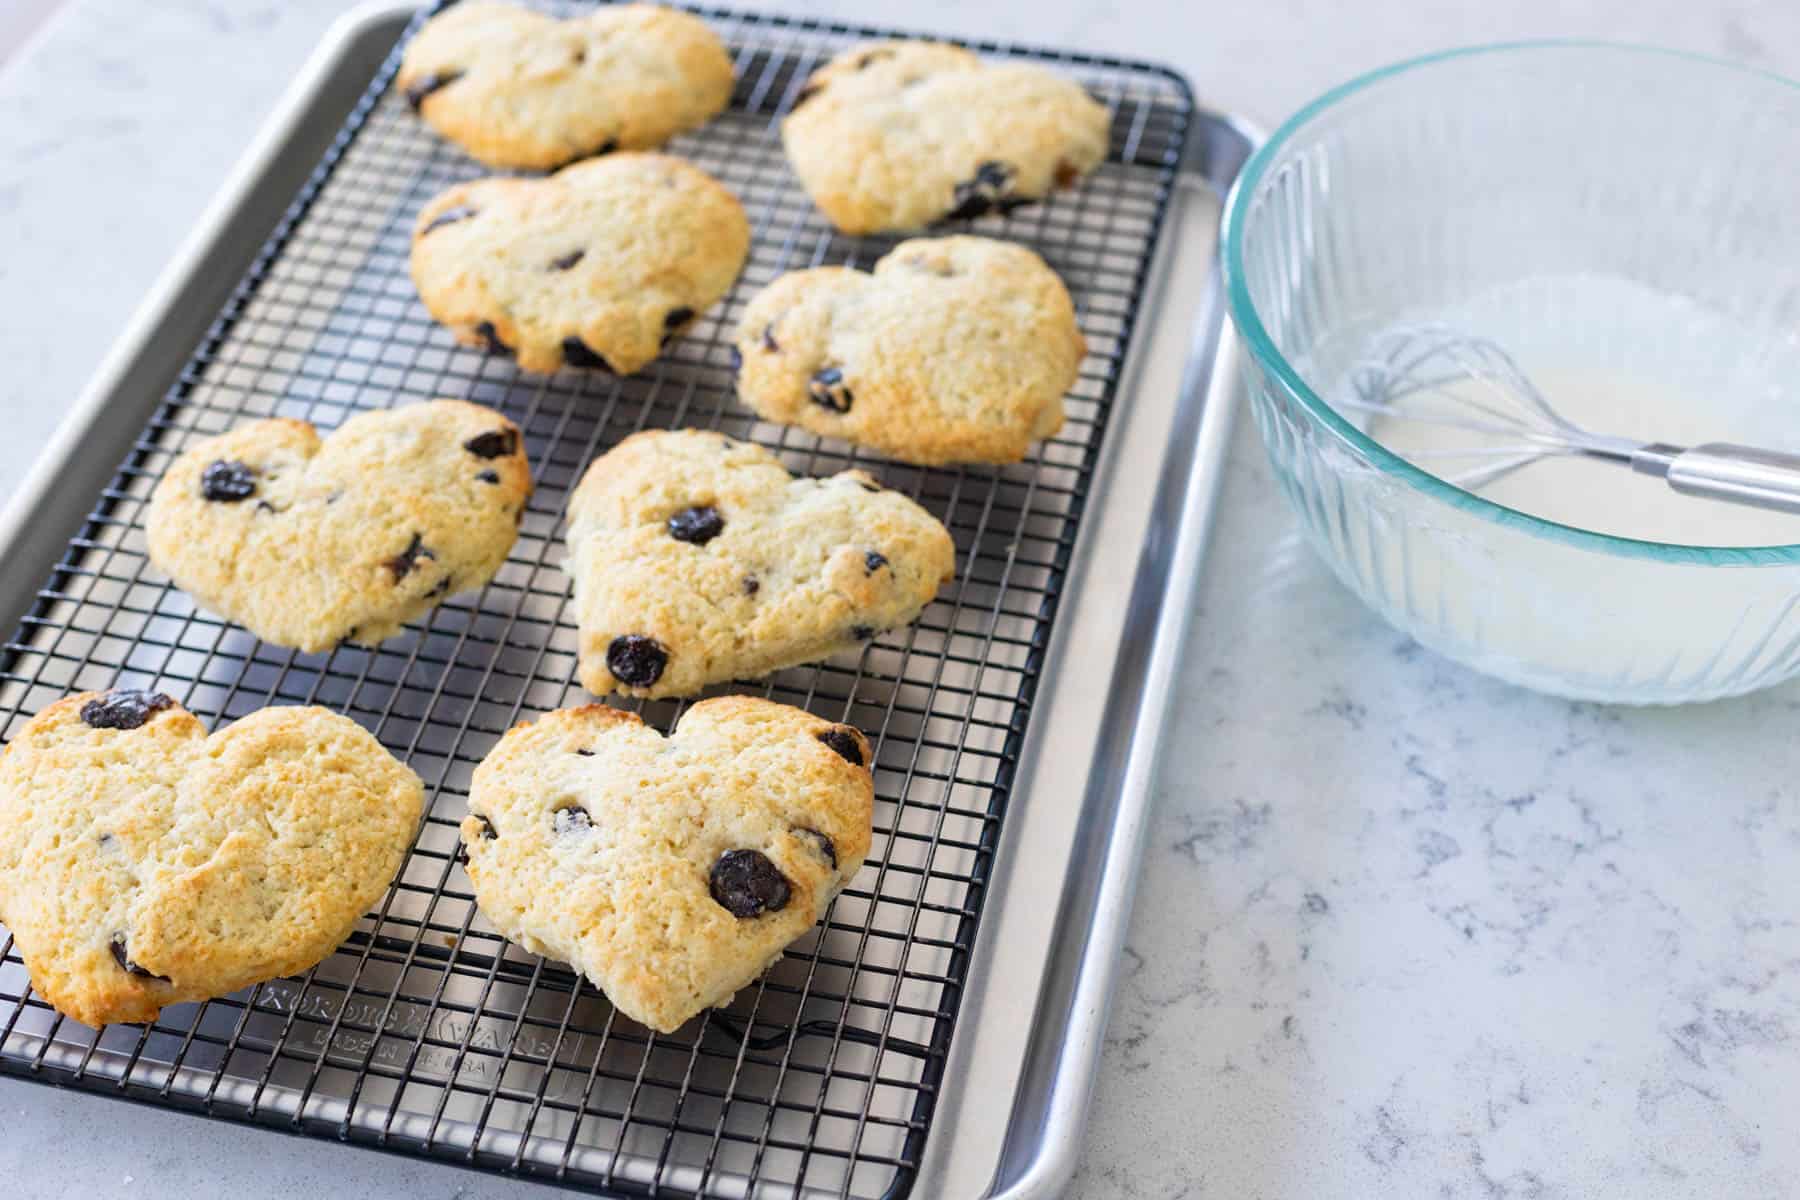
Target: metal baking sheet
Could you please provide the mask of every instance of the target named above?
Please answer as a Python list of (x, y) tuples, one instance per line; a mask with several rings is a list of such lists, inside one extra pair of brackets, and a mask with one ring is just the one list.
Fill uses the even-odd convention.
[[(751, 263), (727, 300), (640, 377), (519, 376), (507, 362), (458, 347), (418, 307), (404, 268), (412, 213), (436, 190), (479, 170), (419, 125), (387, 87), (412, 9), (378, 5), (336, 27), (121, 341), (0, 526), (0, 621), (18, 628), (0, 656), (0, 721), (6, 734), (65, 691), (125, 684), (161, 687), (216, 724), (270, 703), (324, 703), (364, 723), (426, 779), (432, 808), (394, 888), (346, 946), (305, 976), (166, 1011), (154, 1025), (91, 1030), (59, 1018), (33, 994), (10, 938), (0, 968), (0, 1069), (115, 1095), (629, 1195), (1046, 1195), (1066, 1180), (1096, 1059), (1135, 869), (1150, 770), (1230, 416), (1214, 254), (1219, 200), (1253, 141), (1237, 123), (1199, 108), (1181, 79), (1148, 65), (986, 43), (983, 54), (1047, 61), (1081, 79), (1115, 111), (1112, 158), (1079, 190), (972, 228), (1032, 245), (1068, 280), (1091, 346), (1063, 431), (1014, 468), (910, 469), (752, 419), (730, 397), (728, 334), (748, 297), (781, 271), (826, 262), (868, 265), (895, 240), (835, 235), (812, 210), (783, 164), (775, 126), (809, 71), (875, 30), (702, 9), (735, 52), (739, 86), (729, 113), (673, 145), (742, 197), (755, 229)], [(918, 498), (953, 529), (959, 578), (913, 628), (883, 634), (865, 652), (740, 688), (861, 725), (878, 744), (876, 842), (868, 864), (817, 930), (728, 1008), (663, 1038), (625, 1021), (567, 969), (507, 946), (476, 913), (454, 852), (469, 770), (513, 721), (585, 698), (571, 679), (574, 639), (560, 564), (561, 502), (587, 462), (636, 428), (699, 425), (761, 442), (809, 474), (859, 465)], [(330, 427), (354, 411), (446, 393), (506, 410), (523, 427), (539, 484), (511, 561), (481, 594), (457, 599), (381, 647), (307, 656), (268, 646), (193, 606), (146, 563), (140, 518), (149, 489), (184, 444), (252, 417), (293, 414)], [(680, 705), (640, 705), (646, 719), (667, 728)]]

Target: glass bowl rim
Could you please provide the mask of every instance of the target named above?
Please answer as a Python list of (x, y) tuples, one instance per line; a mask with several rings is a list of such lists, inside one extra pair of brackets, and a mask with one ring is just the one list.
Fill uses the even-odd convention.
[(1361, 456), (1423, 494), (1506, 527), (1582, 548), (1627, 557), (1703, 565), (1754, 566), (1800, 564), (1800, 543), (1764, 546), (1723, 547), (1663, 542), (1612, 535), (1531, 515), (1448, 483), (1391, 452), (1358, 429), (1306, 383), (1273, 342), (1250, 296), (1244, 268), (1245, 224), (1262, 179), (1284, 148), (1312, 121), (1348, 99), (1397, 76), (1444, 63), (1478, 56), (1571, 50), (1674, 59), (1800, 90), (1800, 83), (1771, 71), (1689, 51), (1592, 39), (1531, 39), (1466, 46), (1414, 57), (1360, 75), (1321, 94), (1285, 120), (1250, 158), (1227, 197), (1223, 219), (1222, 263), (1231, 318), (1258, 366), (1272, 374), (1321, 426)]

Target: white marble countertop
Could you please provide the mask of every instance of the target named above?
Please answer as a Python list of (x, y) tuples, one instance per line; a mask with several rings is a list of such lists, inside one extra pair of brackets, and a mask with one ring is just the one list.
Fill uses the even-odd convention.
[[(1538, 1200), (1600, 1196), (1776, 1198), (1800, 1194), (1800, 1145), (1788, 1134), (1800, 1049), (1800, 750), (1791, 733), (1800, 687), (1696, 709), (1642, 712), (1556, 702), (1491, 683), (1432, 657), (1367, 614), (1299, 545), (1245, 421), (1189, 648), (1134, 921), (1076, 1193), (1094, 1197), (1351, 1200), (1380, 1196)], [(8, 494), (342, 0), (75, 0), (0, 70), (0, 421), (0, 485)], [(1594, 35), (1678, 45), (1800, 75), (1800, 9), (1782, 0), (1593, 0), (1444, 5), (1286, 0), (1232, 6), (1092, 0), (920, 0), (902, 14), (878, 0), (781, 0), (779, 7), (970, 34), (1008, 35), (1174, 61), (1210, 101), (1269, 125), (1325, 86), (1393, 58), (1457, 43), (1544, 34)], [(525, 1197), (547, 1193), (525, 1184), (0, 1080), (0, 1170), (10, 1195)]]

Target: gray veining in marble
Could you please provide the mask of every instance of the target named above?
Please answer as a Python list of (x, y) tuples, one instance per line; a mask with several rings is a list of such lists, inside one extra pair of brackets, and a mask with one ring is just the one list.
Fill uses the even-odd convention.
[[(1771, 1198), (1800, 1194), (1800, 1147), (1789, 1133), (1800, 1063), (1800, 810), (1794, 785), (1796, 688), (1693, 710), (1638, 712), (1551, 701), (1488, 682), (1434, 658), (1370, 618), (1299, 545), (1245, 421), (1184, 671), (1134, 923), (1075, 1195), (1087, 1197), (1349, 1200), (1386, 1196), (1484, 1200)], [(343, 0), (73, 0), (0, 69), (0, 418), (0, 488), (8, 493)], [(1800, 7), (1781, 0), (1587, 0), (1421, 5), (1398, 0), (1276, 0), (1234, 5), (1168, 0), (919, 0), (901, 13), (878, 1), (777, 0), (781, 8), (1167, 59), (1189, 73), (1206, 99), (1270, 124), (1327, 85), (1396, 57), (1471, 41), (1553, 34), (1661, 42), (1800, 74)], [(0, 1167), (10, 1195), (530, 1197), (550, 1193), (532, 1186), (0, 1080)]]

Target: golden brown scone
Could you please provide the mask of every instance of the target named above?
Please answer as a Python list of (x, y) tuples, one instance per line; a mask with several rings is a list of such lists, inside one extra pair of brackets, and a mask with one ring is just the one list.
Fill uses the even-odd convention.
[(246, 627), (264, 641), (314, 653), (347, 641), (376, 644), (453, 594), (483, 586), (507, 559), (532, 484), (518, 427), (490, 408), (451, 399), (356, 414), (323, 440), (307, 422), (282, 418), (255, 421), (193, 445), (172, 464), (152, 495), (145, 529), (151, 560), (201, 605)]
[(629, 437), (590, 466), (569, 504), (568, 559), (580, 636), (578, 676), (588, 691), (656, 697), (693, 695), (709, 683), (759, 677), (788, 666), (817, 661), (913, 620), (954, 572), (954, 546), (948, 531), (922, 507), (855, 470), (824, 479), (792, 477), (768, 450), (714, 433), (648, 431)]
[(733, 86), (733, 67), (725, 48), (704, 22), (688, 14), (648, 4), (606, 6), (584, 16), (560, 20), (503, 3), (462, 2), (428, 21), (406, 49), (396, 85), (432, 127), (484, 163), (497, 168), (546, 169), (611, 150), (652, 148), (709, 120), (728, 104)]
[(782, 127), (783, 144), (791, 164), (816, 205), (839, 229), (852, 234), (915, 230), (941, 220), (974, 218), (991, 211), (1007, 211), (1075, 184), (1106, 158), (1111, 115), (1075, 82), (1041, 67), (1018, 63), (984, 65), (974, 53), (948, 44), (909, 41), (865, 44), (845, 51), (814, 73)]
[(432, 199), (417, 216), (411, 254), (412, 277), (427, 309), (463, 343), (514, 356), (524, 370), (548, 373), (567, 365), (631, 374), (655, 359), (664, 345), (725, 294), (743, 266), (749, 246), (749, 225), (737, 198), (706, 173), (673, 157), (651, 154), (621, 154), (572, 166), (546, 179), (487, 178), (455, 186)]
[(510, 730), (475, 770), (462, 835), (478, 907), (497, 930), (532, 952), (570, 963), (604, 991), (622, 1013), (660, 1032), (670, 1032), (704, 1009), (725, 1004), (819, 921), (830, 901), (859, 869), (870, 847), (873, 791), (870, 748), (861, 732), (770, 701), (731, 695), (690, 707), (668, 739), (630, 714), (600, 705), (555, 711)]
[(0, 917), (15, 939), (36, 990), (60, 1012), (87, 1025), (152, 1021), (166, 1005), (224, 995), (257, 982), (307, 970), (337, 947), (393, 880), (415, 829), (424, 799), (420, 780), (353, 721), (320, 708), (268, 708), (252, 713), (208, 738), (200, 721), (164, 694), (115, 690), (66, 696), (29, 720), (0, 756)]
[(903, 241), (874, 265), (873, 273), (824, 266), (781, 276), (751, 300), (737, 332), (738, 394), (764, 419), (847, 440), (910, 463), (1011, 462), (1022, 459), (1032, 441), (1053, 434), (1063, 425), (1063, 396), (1075, 381), (1086, 348), (1069, 295), (1058, 276), (1033, 251), (1013, 243), (968, 236)]

